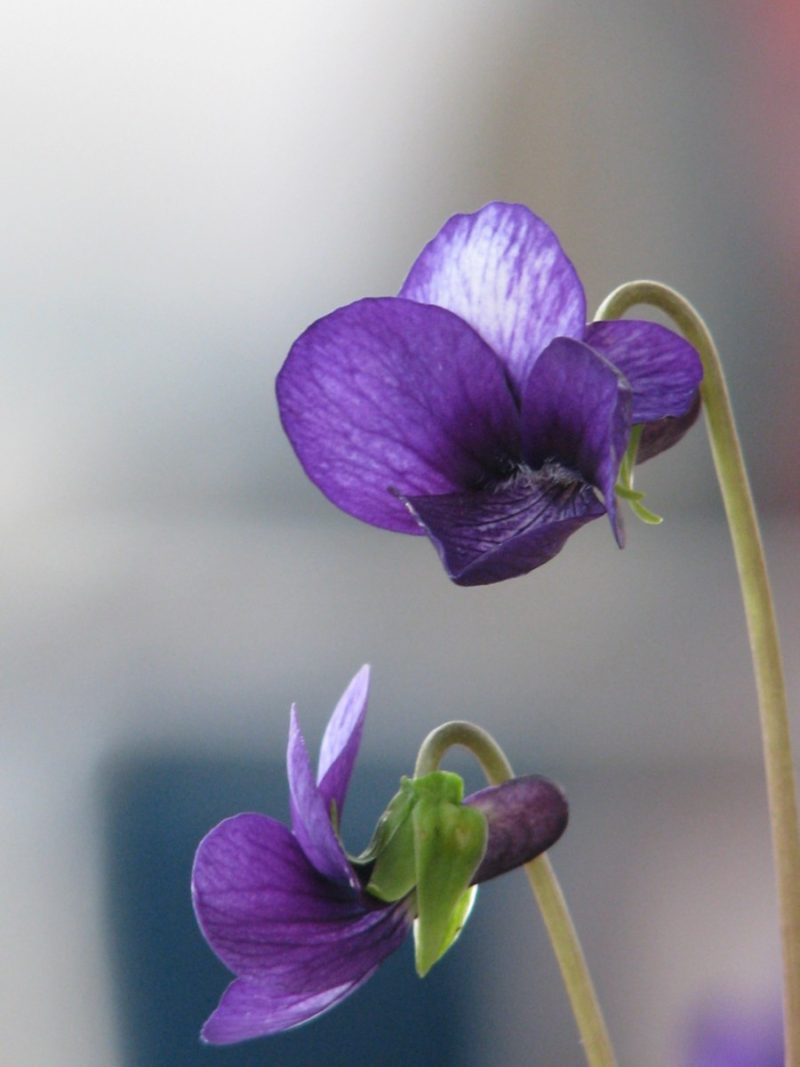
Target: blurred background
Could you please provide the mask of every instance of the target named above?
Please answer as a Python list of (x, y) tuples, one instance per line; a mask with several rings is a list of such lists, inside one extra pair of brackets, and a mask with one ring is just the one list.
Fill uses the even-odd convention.
[[(194, 1039), (227, 979), (193, 928), (188, 891), (192, 847), (216, 819), (250, 807), (280, 811), (289, 702), (297, 700), (312, 749), (343, 686), (365, 660), (374, 665), (360, 804), (354, 796), (344, 829), (375, 819), (428, 729), (450, 717), (470, 717), (493, 731), (521, 770), (548, 773), (568, 790), (573, 822), (554, 855), (623, 1063), (683, 1067), (687, 1028), (701, 1005), (725, 997), (765, 1012), (778, 996), (778, 952), (754, 693), (732, 557), (702, 428), (638, 475), (649, 505), (667, 518), (659, 529), (629, 523), (629, 548), (619, 553), (604, 521), (583, 529), (548, 567), (509, 584), (467, 591), (450, 585), (426, 540), (383, 533), (340, 514), (305, 479), (279, 428), (272, 381), (293, 339), (314, 319), (360, 296), (394, 294), (419, 250), (449, 216), (495, 199), (522, 201), (551, 223), (583, 278), (592, 309), (619, 282), (653, 276), (683, 290), (706, 316), (723, 352), (770, 555), (794, 707), (798, 696), (800, 385), (797, 280), (800, 263), (800, 8), (790, 0), (762, 5), (743, 0), (534, 0), (295, 3), (190, 0), (7, 0), (0, 22), (4, 48), (0, 103), (3, 152), (0, 473), (4, 666), (0, 790), (1, 1033), (5, 1063), (74, 1067), (234, 1063)], [(520, 876), (483, 889), (474, 920), (436, 978), (456, 1032), (468, 1006), (469, 1040), (449, 1062), (563, 1067), (582, 1058), (550, 954)], [(288, 1065), (292, 1040), (248, 1046), (249, 1061)], [(191, 1030), (184, 1052), (174, 1050), (170, 1020)], [(425, 999), (409, 1004), (403, 1025), (420, 1028)], [(211, 969), (210, 986), (192, 982), (194, 956)], [(385, 795), (367, 785), (388, 765)]]

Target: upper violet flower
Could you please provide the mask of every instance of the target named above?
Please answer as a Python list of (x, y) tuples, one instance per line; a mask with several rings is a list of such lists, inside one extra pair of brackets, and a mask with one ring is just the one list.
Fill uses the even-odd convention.
[[(337, 831), (361, 736), (367, 701), (369, 672), (366, 666), (355, 676), (336, 707), (324, 734), (316, 777), (293, 708), (287, 757), (292, 829), (262, 814), (246, 813), (224, 820), (203, 839), (197, 851), (192, 874), (192, 896), (198, 922), (211, 948), (236, 976), (202, 1030), (202, 1038), (209, 1043), (225, 1044), (282, 1031), (310, 1019), (346, 998), (402, 943), (421, 911), (422, 877), (427, 878), (426, 897), (435, 922), (437, 908), (453, 885), (441, 830), (455, 825), (455, 838), (462, 839), (464, 813), (480, 825), (480, 848), (473, 850), (458, 897), (468, 885), (485, 881), (533, 858), (558, 840), (567, 823), (567, 806), (561, 790), (544, 778), (529, 776), (484, 789), (458, 804), (444, 803), (445, 818), (431, 829), (432, 796), (443, 782), (446, 793), (456, 776), (441, 772), (405, 783), (379, 823), (370, 853), (357, 862), (347, 857)], [(418, 806), (425, 821), (422, 862), (416, 858), (417, 877), (407, 878), (401, 848), (406, 822), (397, 802), (418, 782), (424, 795)], [(452, 943), (466, 914), (456, 908), (442, 944), (420, 970), (425, 970)], [(386, 887), (403, 883), (397, 895)], [(373, 880), (382, 886), (373, 892)]]
[(636, 459), (645, 460), (676, 443), (697, 416), (702, 369), (695, 349), (671, 330), (645, 320), (586, 323), (586, 298), (577, 273), (550, 228), (522, 205), (490, 203), (475, 214), (453, 216), (417, 258), (397, 298), (364, 298), (315, 322), (294, 344), (277, 380), (277, 396), (284, 428), (307, 474), (336, 505), (362, 520), (390, 530), (430, 536), (450, 577), (460, 585), (485, 584), (526, 573), (553, 557), (577, 528), (607, 512), (619, 545), (624, 541), (615, 488), (633, 427), (642, 427)]

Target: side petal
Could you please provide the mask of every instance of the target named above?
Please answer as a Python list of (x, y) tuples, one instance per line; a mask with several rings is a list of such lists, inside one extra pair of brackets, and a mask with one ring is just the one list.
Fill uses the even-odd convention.
[(281, 1032), (317, 1017), (342, 1001), (372, 975), (374, 968), (358, 980), (325, 990), (321, 993), (296, 995), (277, 993), (269, 984), (255, 978), (238, 978), (231, 983), (223, 995), (218, 1006), (203, 1026), (200, 1037), (206, 1044), (225, 1045)]
[(548, 561), (560, 551), (568, 537), (584, 524), (604, 514), (605, 508), (589, 485), (579, 479), (566, 477), (556, 471), (524, 472), (500, 487), (478, 492), (407, 498), (407, 504), (433, 543), (450, 578), (457, 584), (465, 586), (488, 584), (524, 574)]
[(328, 723), (322, 741), (318, 766), (318, 788), (327, 809), (330, 810), (331, 802), (335, 803), (338, 819), (341, 817), (347, 790), (360, 744), (366, 711), (370, 676), (370, 668), (365, 665), (355, 676), (340, 699)]
[(474, 214), (453, 216), (417, 258), (399, 294), (415, 301), (446, 307), (471, 324), (504, 361), (518, 389), (530, 365), (555, 336), (582, 337), (587, 306), (581, 281), (552, 230), (522, 204), (490, 203)]
[(703, 373), (700, 358), (694, 347), (678, 334), (654, 322), (629, 320), (613, 320), (593, 323), (586, 328), (584, 340), (618, 369), (628, 380), (632, 393), (632, 420), (634, 424), (652, 422), (668, 416), (673, 417), (683, 416), (692, 407)]
[(684, 415), (675, 417), (667, 417), (644, 425), (637, 453), (637, 463), (642, 463), (651, 458), (670, 448), (680, 440), (696, 422), (702, 407), (700, 392), (697, 391), (690, 407)]
[(295, 996), (316, 994), (361, 978), (402, 941), (411, 923), (406, 902), (387, 907), (361, 893), (351, 894), (322, 877), (314, 868), (287, 827), (263, 815), (248, 813), (224, 821), (207, 835), (198, 847), (192, 874), (193, 903), (201, 930), (216, 955), (237, 975), (259, 979), (277, 995)]
[(319, 873), (332, 880), (356, 888), (358, 882), (340, 842), (332, 822), (332, 812), (330, 804), (318, 789), (305, 742), (299, 724), (295, 706), (291, 711), (289, 740), (287, 752), (287, 764), (292, 822), (292, 831), (309, 861)]
[(618, 544), (624, 543), (621, 520), (617, 513), (615, 487), (630, 430), (631, 395), (629, 386), (621, 373), (586, 344), (567, 338), (559, 338), (550, 344), (535, 364), (524, 385), (522, 400), (523, 448), (526, 460), (534, 469), (553, 461), (575, 472), (601, 492)]
[(276, 389), (283, 426), (309, 478), (341, 509), (376, 526), (407, 533), (420, 532), (397, 496), (457, 491), (482, 480), (511, 452), (518, 451), (518, 414), (499, 359), (471, 327), (449, 311), (395, 298), (366, 299), (340, 309), (312, 325), (294, 344), (278, 377)]

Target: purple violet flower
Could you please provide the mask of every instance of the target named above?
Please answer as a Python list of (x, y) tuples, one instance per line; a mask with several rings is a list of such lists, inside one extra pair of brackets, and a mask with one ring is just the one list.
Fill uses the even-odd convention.
[[(292, 829), (263, 814), (246, 813), (224, 820), (198, 846), (192, 874), (192, 896), (198, 923), (212, 950), (236, 975), (202, 1030), (203, 1041), (224, 1045), (289, 1029), (320, 1014), (350, 995), (403, 942), (415, 919), (415, 891), (389, 904), (364, 891), (371, 872), (348, 858), (339, 839), (338, 826), (360, 742), (367, 702), (369, 671), (365, 666), (353, 679), (337, 705), (324, 733), (316, 778), (293, 707), (287, 757)], [(485, 851), (473, 875), (472, 884), (497, 876), (545, 851), (559, 838), (567, 823), (567, 804), (560, 789), (542, 777), (529, 776), (482, 790), (463, 801), (485, 815), (488, 831)]]
[(579, 277), (550, 228), (522, 205), (490, 203), (473, 215), (454, 215), (418, 257), (397, 297), (362, 299), (312, 324), (294, 344), (277, 379), (277, 396), (284, 428), (308, 476), (338, 507), (368, 523), (398, 532), (429, 535), (451, 579), (462, 585), (485, 584), (524, 574), (555, 556), (577, 528), (607, 512), (619, 546), (625, 538), (614, 490), (633, 427), (642, 426), (637, 458), (640, 463), (676, 443), (697, 417), (702, 370), (696, 350), (674, 332), (652, 322), (623, 320), (586, 325), (586, 299)]
[(784, 1067), (782, 1017), (779, 1007), (758, 1011), (733, 1003), (720, 1003), (707, 1007), (698, 1014), (690, 1031), (687, 1054), (683, 1062), (686, 1067)]

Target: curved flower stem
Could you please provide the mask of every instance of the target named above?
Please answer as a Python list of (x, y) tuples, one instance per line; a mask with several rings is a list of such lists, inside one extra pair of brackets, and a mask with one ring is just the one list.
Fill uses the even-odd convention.
[(692, 305), (669, 287), (650, 281), (637, 281), (621, 286), (609, 295), (598, 310), (597, 320), (618, 319), (633, 305), (646, 304), (665, 312), (700, 353), (705, 373), (701, 390), (711, 448), (730, 529), (743, 598), (758, 696), (783, 943), (785, 1055), (785, 1067), (800, 1067), (800, 844), (794, 770), (783, 670), (775, 614), (759, 528), (720, 359), (707, 326)]
[[(542, 914), (565, 984), (589, 1067), (616, 1067), (616, 1058), (577, 934), (548, 856), (544, 854), (524, 865), (526, 874)], [(468, 722), (453, 721), (445, 724), (430, 733), (421, 746), (414, 773), (416, 777), (435, 771), (447, 750), (456, 744), (465, 747), (477, 758), (490, 784), (499, 784), (513, 777), (512, 768), (501, 749), (487, 732)]]

